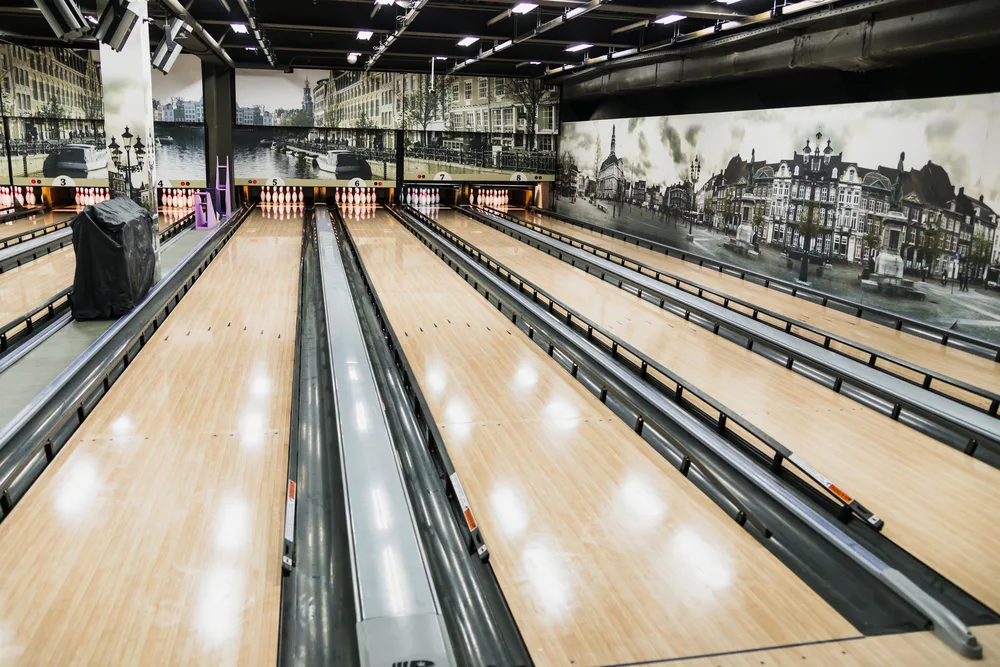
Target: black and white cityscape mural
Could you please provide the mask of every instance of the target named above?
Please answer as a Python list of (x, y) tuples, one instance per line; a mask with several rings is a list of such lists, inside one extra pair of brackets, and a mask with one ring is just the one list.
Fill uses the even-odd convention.
[[(559, 129), (559, 90), (533, 79), (298, 69), (291, 73), (260, 70), (238, 70), (236, 78), (236, 125), (258, 130), (260, 143), (275, 143), (274, 137), (297, 136), (291, 128), (302, 128), (313, 136), (326, 137), (324, 130), (350, 130), (367, 134), (368, 139), (354, 140), (351, 133), (337, 135), (336, 143), (368, 152), (396, 150), (396, 130), (403, 130), (404, 179), (504, 181), (553, 180), (557, 169), (556, 148)], [(292, 168), (295, 178), (325, 180), (330, 171), (318, 168), (319, 160)], [(261, 167), (276, 169), (275, 175), (283, 178), (280, 164), (262, 165), (267, 156), (257, 155), (253, 167), (237, 166), (237, 172), (246, 175), (251, 167), (259, 177)], [(390, 159), (389, 172), (395, 171)]]
[(32, 47), (2, 44), (0, 48), (0, 90), (1, 111), (9, 130), (9, 154), (4, 146), (1, 182), (8, 182), (10, 172), (16, 185), (53, 185), (65, 181), (87, 186), (108, 186), (108, 175), (103, 118), (104, 112), (99, 67), (99, 53), (95, 50)]
[[(554, 206), (560, 213), (632, 233), (790, 281), (803, 280), (818, 289), (994, 339), (1000, 339), (1000, 303), (994, 267), (1000, 264), (1000, 235), (997, 230), (1000, 201), (1000, 94), (709, 114), (597, 120), (563, 124), (559, 147), (559, 169)], [(879, 257), (886, 252), (899, 253), (901, 275), (893, 278), (894, 289), (880, 289)], [(966, 277), (974, 287), (969, 292), (951, 293)], [(890, 213), (902, 222), (896, 226), (884, 224)]]
[(153, 104), (157, 177), (161, 187), (175, 187), (180, 183), (189, 183), (194, 187), (204, 187), (207, 175), (206, 170), (204, 107), (200, 58), (191, 54), (181, 54), (167, 75), (153, 71)]

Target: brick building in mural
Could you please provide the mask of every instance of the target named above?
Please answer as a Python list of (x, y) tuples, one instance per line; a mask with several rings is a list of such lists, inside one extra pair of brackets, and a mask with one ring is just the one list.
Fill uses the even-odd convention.
[[(697, 193), (697, 207), (705, 213), (706, 222), (732, 233), (743, 220), (753, 224), (759, 241), (787, 249), (802, 250), (807, 225), (810, 229), (810, 252), (834, 260), (862, 262), (879, 246), (881, 218), (889, 211), (892, 186), (898, 176), (896, 167), (866, 167), (845, 159), (843, 153), (834, 153), (832, 141), (817, 133), (814, 146), (811, 139), (790, 158), (775, 162), (743, 160), (739, 155), (732, 157), (724, 170), (710, 176)], [(962, 186), (956, 191), (945, 168), (930, 161), (918, 169), (905, 170), (902, 176), (903, 193), (902, 210), (909, 221), (902, 255), (908, 268), (926, 267), (934, 273), (947, 272), (954, 277), (963, 265), (971, 263), (979, 274), (988, 264), (1000, 261), (1000, 239), (997, 234), (997, 215), (982, 199), (967, 197)]]
[(0, 49), (0, 86), (2, 90), (3, 114), (20, 120), (11, 123), (11, 139), (15, 141), (44, 141), (88, 137), (96, 134), (92, 121), (103, 120), (101, 85), (97, 64), (87, 51), (68, 49), (38, 49), (14, 45), (2, 45)]

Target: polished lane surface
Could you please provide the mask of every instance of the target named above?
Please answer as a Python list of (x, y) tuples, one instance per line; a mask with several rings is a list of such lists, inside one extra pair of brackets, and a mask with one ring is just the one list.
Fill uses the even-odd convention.
[[(63, 248), (28, 262), (20, 266), (0, 274), (0, 327), (26, 314), (47, 301), (61, 291), (72, 285), (75, 271), (75, 255), (71, 244)], [(176, 210), (167, 214), (161, 213), (158, 219), (160, 231), (164, 230), (190, 211)]]
[(609, 665), (854, 637), (859, 633), (585, 389), (561, 369), (441, 261), (384, 212), (367, 219), (346, 222), (427, 399), (491, 551), (491, 562), (536, 666)]
[(82, 207), (54, 209), (47, 213), (30, 216), (0, 223), (0, 239), (47, 227), (57, 222), (71, 219)]
[(280, 603), (282, 537), (302, 220), (274, 221), (255, 214), (244, 224), (43, 474), (0, 527), (0, 553), (8, 555), (0, 580), (0, 665), (275, 665)]
[(992, 608), (1000, 610), (1000, 531), (1000, 471), (920, 433), (650, 303), (455, 211), (444, 211), (437, 216), (437, 221), (580, 313), (631, 344), (745, 418), (802, 457), (884, 519), (886, 535)]
[[(517, 213), (522, 217), (557, 231), (608, 249), (725, 294), (748, 301), (758, 306), (917, 365), (1000, 395), (1000, 363), (965, 352), (960, 349), (934, 342), (795, 297), (704, 267), (572, 225), (546, 215)], [(955, 394), (967, 400), (972, 400), (968, 393)], [(942, 391), (946, 391), (946, 385), (938, 385)], [(990, 406), (987, 399), (983, 407)]]

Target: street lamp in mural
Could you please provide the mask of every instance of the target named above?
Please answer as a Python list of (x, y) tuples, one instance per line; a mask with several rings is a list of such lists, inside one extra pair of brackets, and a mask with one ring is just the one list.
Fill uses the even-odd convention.
[[(142, 171), (146, 149), (140, 138), (136, 138), (133, 145), (133, 136), (127, 125), (121, 136), (125, 146), (119, 145), (116, 138), (112, 137), (109, 146), (113, 163), (117, 171), (126, 183), (126, 191), (130, 199), (141, 204), (134, 195), (135, 187), (132, 182), (132, 174)], [(146, 186), (141, 182), (138, 187), (140, 190)], [(133, 151), (135, 158), (135, 164), (133, 164)]]
[(693, 240), (693, 221), (696, 214), (696, 185), (700, 178), (700, 173), (701, 165), (699, 157), (696, 154), (689, 167), (689, 180), (690, 188), (689, 207), (690, 211), (689, 218), (689, 225), (688, 240)]

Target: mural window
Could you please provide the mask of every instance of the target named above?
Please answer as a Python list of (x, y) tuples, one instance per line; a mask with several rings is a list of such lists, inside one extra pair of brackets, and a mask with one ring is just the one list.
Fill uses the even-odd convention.
[(486, 99), (488, 96), (488, 79), (484, 78), (480, 78), (478, 82), (479, 84), (479, 97), (482, 99)]
[(796, 165), (794, 171), (794, 176), (798, 176), (799, 174), (799, 167), (800, 166)]
[(503, 114), (503, 125), (505, 130), (509, 129), (513, 130), (514, 120), (514, 109), (509, 107), (502, 110)]
[(494, 86), (494, 92), (497, 97), (501, 97), (505, 95), (505, 83), (506, 83), (504, 79), (495, 79)]
[(464, 81), (464, 96), (466, 101), (471, 101), (472, 97), (472, 81)]
[(539, 130), (553, 130), (553, 106), (542, 106), (540, 110), (539, 119)]

